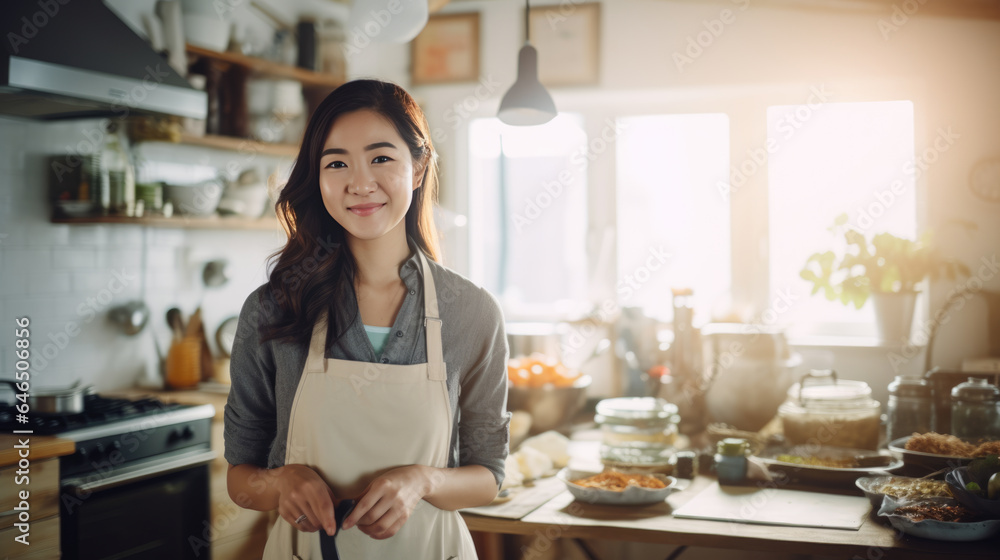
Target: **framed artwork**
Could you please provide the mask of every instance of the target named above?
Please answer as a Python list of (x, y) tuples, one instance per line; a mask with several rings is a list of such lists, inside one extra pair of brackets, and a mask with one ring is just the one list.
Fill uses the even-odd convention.
[(480, 56), (479, 33), (479, 12), (458, 14), (431, 15), (426, 26), (411, 43), (411, 82), (415, 85), (435, 84), (474, 81), (479, 80), (479, 60)]
[(599, 82), (600, 24), (600, 9), (598, 3), (579, 4), (561, 3), (557, 5), (532, 7), (529, 14), (530, 28), (530, 41), (538, 51), (539, 79), (542, 84), (548, 86), (594, 85)]

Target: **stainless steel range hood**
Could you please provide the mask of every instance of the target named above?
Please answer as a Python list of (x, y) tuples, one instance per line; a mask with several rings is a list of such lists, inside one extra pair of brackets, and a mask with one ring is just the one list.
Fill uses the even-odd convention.
[(203, 119), (207, 111), (207, 95), (196, 90), (138, 35), (100, 0), (1, 0), (0, 5), (0, 26), (5, 47), (0, 64), (0, 114), (47, 120), (114, 116), (119, 117), (141, 113), (164, 114)]

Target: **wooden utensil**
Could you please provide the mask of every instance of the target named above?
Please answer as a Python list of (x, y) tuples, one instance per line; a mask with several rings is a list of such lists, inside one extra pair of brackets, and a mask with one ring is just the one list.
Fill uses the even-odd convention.
[(212, 355), (208, 345), (203, 322), (201, 316), (201, 308), (199, 307), (193, 313), (189, 322), (185, 333), (185, 337), (191, 337), (199, 339), (199, 344), (201, 348), (200, 355), (200, 380), (209, 380), (213, 377), (214, 371), (214, 364)]

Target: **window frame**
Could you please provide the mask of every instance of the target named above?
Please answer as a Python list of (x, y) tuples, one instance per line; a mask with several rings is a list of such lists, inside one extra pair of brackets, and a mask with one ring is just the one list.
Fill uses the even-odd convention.
[[(812, 88), (827, 85), (830, 102), (912, 101), (914, 108), (915, 153), (919, 154), (928, 141), (927, 105), (928, 87), (922, 81), (904, 78), (891, 77), (871, 80), (754, 84), (725, 84), (717, 86), (627, 91), (601, 90), (553, 91), (558, 110), (582, 114), (589, 143), (618, 118), (660, 114), (721, 113), (728, 114), (730, 126), (730, 171), (736, 169), (747, 157), (748, 151), (763, 147), (767, 141), (767, 107), (777, 105), (795, 105), (807, 102)], [(769, 259), (768, 170), (765, 162), (739, 189), (730, 192), (730, 262), (733, 308), (751, 310), (751, 317), (758, 317), (771, 307), (776, 296), (770, 286), (769, 265), (760, 266)], [(616, 300), (617, 262), (606, 266), (598, 262), (604, 231), (617, 232), (615, 189), (603, 185), (615, 185), (616, 167), (614, 149), (610, 148), (589, 163), (587, 174), (587, 231), (586, 248), (590, 305), (597, 310)], [(454, 151), (463, 163), (452, 163), (453, 177), (459, 177), (463, 186), (448, 198), (458, 206), (456, 211), (468, 214), (476, 199), (468, 187), (468, 126), (456, 129)], [(792, 342), (807, 345), (825, 345), (823, 341), (829, 339), (830, 345), (869, 347), (877, 343), (869, 337), (839, 337), (837, 325), (810, 324), (812, 335)], [(915, 179), (917, 234), (928, 227), (927, 176), (925, 172)], [(470, 277), (475, 281), (476, 262), (488, 256), (477, 253), (476, 226), (470, 219), (469, 232), (458, 245), (463, 245)], [(926, 314), (929, 297), (926, 293), (919, 298), (915, 320)], [(491, 112), (480, 109), (468, 119), (493, 116)], [(519, 316), (506, 316), (508, 321), (520, 320)]]

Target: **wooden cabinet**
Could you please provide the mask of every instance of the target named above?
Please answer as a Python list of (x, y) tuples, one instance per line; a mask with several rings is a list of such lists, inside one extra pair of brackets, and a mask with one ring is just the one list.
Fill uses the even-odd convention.
[[(31, 436), (31, 452), (28, 472), (29, 480), (27, 484), (17, 484), (16, 479), (20, 467), (15, 463), (18, 459), (13, 449), (14, 439), (5, 435), (0, 443), (0, 474), (0, 558), (7, 560), (47, 560), (60, 558), (59, 479), (59, 455), (71, 454), (75, 448), (72, 442), (55, 438)], [(23, 533), (15, 524), (19, 522), (20, 511), (16, 508), (21, 501), (20, 491), (29, 491), (27, 499), (29, 530), (27, 536), (28, 546), (14, 539)]]

